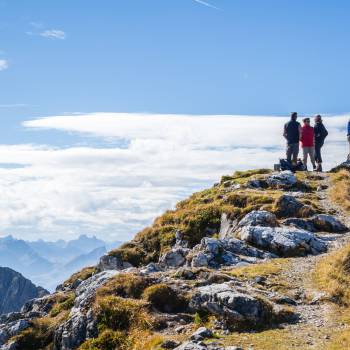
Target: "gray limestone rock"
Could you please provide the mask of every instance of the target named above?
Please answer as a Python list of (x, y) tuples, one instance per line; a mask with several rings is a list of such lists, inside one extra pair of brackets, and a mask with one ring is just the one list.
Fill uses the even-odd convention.
[(248, 243), (259, 248), (269, 251), (282, 257), (303, 256), (310, 254), (318, 254), (326, 251), (327, 247), (326, 243), (310, 232), (292, 227), (276, 227), (276, 228), (257, 226), (244, 226), (239, 232), (239, 238)]

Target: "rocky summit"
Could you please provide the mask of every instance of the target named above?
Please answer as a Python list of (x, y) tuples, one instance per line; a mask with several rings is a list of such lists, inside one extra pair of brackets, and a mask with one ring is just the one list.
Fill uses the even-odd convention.
[(175, 349), (179, 350), (336, 349), (350, 349), (350, 325), (348, 321), (350, 300), (350, 247), (349, 242), (350, 176), (347, 168), (340, 167), (332, 173), (290, 172), (274, 172), (264, 169), (237, 173), (223, 178), (211, 188), (194, 194), (155, 220), (153, 225), (138, 233), (133, 240), (103, 256), (97, 266), (85, 268), (57, 287), (56, 292), (27, 302), (19, 312), (12, 312), (0, 317), (0, 350), (102, 350), (127, 349), (144, 350)]

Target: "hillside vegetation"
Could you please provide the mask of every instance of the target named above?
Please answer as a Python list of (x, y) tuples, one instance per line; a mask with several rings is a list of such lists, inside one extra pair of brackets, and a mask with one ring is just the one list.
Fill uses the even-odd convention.
[[(349, 205), (350, 176), (346, 170), (333, 174), (323, 174), (302, 172), (297, 174), (276, 174), (266, 168), (225, 176), (211, 188), (194, 194), (157, 218), (151, 226), (138, 233), (133, 240), (105, 256), (98, 266), (88, 267), (75, 274), (59, 287), (56, 293), (28, 304), (19, 315), (11, 315), (0, 320), (0, 334), (8, 334), (19, 317), (27, 323), (14, 335), (8, 335), (1, 350), (159, 350), (164, 348), (182, 350), (231, 350), (230, 346), (239, 346), (246, 350), (250, 348), (257, 350), (318, 349), (350, 349), (350, 313), (350, 245), (346, 244), (348, 235), (346, 226)], [(40, 314), (33, 317), (34, 310)]]

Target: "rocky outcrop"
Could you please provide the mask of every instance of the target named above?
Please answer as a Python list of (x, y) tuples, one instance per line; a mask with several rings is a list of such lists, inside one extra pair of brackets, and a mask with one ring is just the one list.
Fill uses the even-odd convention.
[(74, 306), (71, 311), (68, 320), (63, 323), (55, 332), (54, 341), (54, 350), (73, 350), (83, 343), (87, 338), (96, 337), (98, 333), (96, 320), (92, 309), (89, 308), (96, 294), (96, 290), (119, 272), (116, 270), (110, 270), (101, 272), (93, 276), (81, 283), (75, 292), (76, 294), (76, 298), (74, 302)]
[(245, 226), (237, 233), (240, 239), (256, 247), (269, 251), (282, 257), (303, 256), (310, 254), (319, 254), (326, 251), (327, 247), (326, 243), (317, 237), (313, 233), (291, 227), (276, 227), (276, 228), (257, 226)]
[(25, 278), (19, 273), (9, 268), (4, 267), (0, 267), (0, 315), (20, 310), (23, 305), (30, 299), (37, 298), (45, 295), (50, 293), (44, 289), (40, 287), (36, 287), (31, 281)]
[(22, 308), (20, 312), (14, 312), (0, 316), (0, 350), (6, 350), (15, 349), (15, 345), (10, 343), (11, 344), (6, 344), (10, 338), (14, 337), (24, 330), (30, 327), (30, 323), (33, 319), (46, 316), (53, 306), (54, 302), (50, 295), (47, 295), (41, 298), (31, 300), (25, 304)]

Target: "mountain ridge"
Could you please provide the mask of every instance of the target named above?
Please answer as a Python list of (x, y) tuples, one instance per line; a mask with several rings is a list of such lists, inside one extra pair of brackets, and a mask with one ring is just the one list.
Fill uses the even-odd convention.
[(31, 281), (25, 278), (19, 273), (9, 268), (0, 266), (0, 315), (2, 314), (19, 311), (26, 302), (32, 299), (45, 296), (50, 293), (43, 288), (35, 286)]

